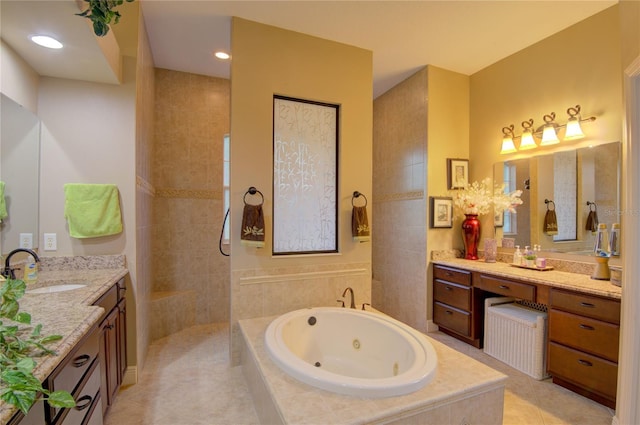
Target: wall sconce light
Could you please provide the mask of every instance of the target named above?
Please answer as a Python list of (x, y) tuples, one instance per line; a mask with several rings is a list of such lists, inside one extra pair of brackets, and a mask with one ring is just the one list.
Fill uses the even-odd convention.
[[(585, 136), (581, 128), (581, 122), (590, 121), (595, 121), (596, 117), (581, 118), (580, 113), (581, 108), (579, 104), (566, 110), (569, 118), (566, 124), (559, 125), (555, 122), (556, 114), (552, 112), (543, 116), (544, 125), (536, 129), (533, 126), (533, 119), (522, 122), (523, 132), (519, 137), (513, 134), (514, 126), (503, 127), (503, 140), (500, 154), (507, 154), (519, 151), (533, 149), (539, 146), (535, 143), (535, 137), (541, 138), (540, 146), (547, 146), (559, 143), (558, 130), (565, 128), (564, 141), (581, 139)], [(520, 138), (521, 140), (518, 150), (515, 148), (514, 139)]]

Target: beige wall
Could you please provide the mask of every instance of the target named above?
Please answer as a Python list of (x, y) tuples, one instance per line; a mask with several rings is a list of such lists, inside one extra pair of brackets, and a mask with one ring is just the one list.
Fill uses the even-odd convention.
[[(142, 14), (138, 15), (136, 79), (136, 153), (135, 157), (136, 189), (136, 285), (132, 292), (136, 308), (127, 311), (128, 329), (128, 359), (130, 364), (136, 364), (139, 371), (143, 369), (149, 344), (152, 325), (149, 304), (151, 289), (151, 281), (153, 252), (151, 242), (154, 229), (152, 221), (154, 188), (151, 182), (151, 164), (154, 145), (153, 141), (154, 133), (154, 90), (155, 84), (153, 59)], [(135, 352), (130, 348), (135, 347)], [(135, 328), (135, 332), (130, 331)]]
[[(351, 196), (355, 189), (371, 197), (372, 82), (372, 52), (345, 45), (240, 19), (234, 18), (232, 22), (231, 121), (231, 231), (232, 237), (231, 272), (232, 357), (237, 361), (237, 319), (266, 316), (312, 305), (335, 305), (344, 287), (353, 285), (358, 303), (370, 301), (371, 243), (353, 243), (350, 232)], [(339, 254), (315, 255), (275, 258), (271, 256), (272, 160), (272, 104), (274, 93), (341, 105), (339, 189)], [(243, 194), (251, 186), (255, 186), (265, 195), (266, 247), (262, 249), (246, 247), (239, 243)], [(275, 280), (268, 276), (280, 276)]]
[(38, 91), (39, 77), (37, 73), (18, 55), (4, 41), (0, 39), (0, 92), (4, 94), (33, 113), (37, 114)]
[(622, 46), (622, 65), (623, 69), (630, 65), (640, 54), (640, 1), (634, 0), (620, 0), (619, 5), (619, 13), (621, 30)]
[[(501, 127), (515, 124), (517, 136), (522, 133), (521, 122), (533, 117), (535, 127), (543, 124), (542, 116), (555, 111), (558, 123), (565, 123), (567, 119), (566, 109), (577, 104), (581, 104), (583, 117), (596, 115), (597, 121), (583, 124), (587, 138), (579, 144), (621, 141), (622, 95), (620, 57), (620, 32), (618, 8), (614, 6), (475, 73), (471, 77), (471, 89), (470, 176), (473, 181), (492, 176), (493, 163), (524, 156), (520, 154), (499, 155), (502, 137)], [(539, 148), (531, 154), (547, 153), (562, 146), (551, 149)]]
[(427, 217), (425, 195), (426, 183), (427, 118), (428, 114), (427, 88), (428, 72), (425, 67), (374, 100), (373, 115), (373, 229), (373, 275), (372, 298), (373, 306), (421, 331), (425, 331), (427, 327), (427, 264), (426, 253)]

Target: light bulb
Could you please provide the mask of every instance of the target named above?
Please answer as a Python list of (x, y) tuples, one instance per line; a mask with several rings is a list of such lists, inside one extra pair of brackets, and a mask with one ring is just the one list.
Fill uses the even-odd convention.
[(566, 140), (574, 140), (583, 138), (585, 136), (581, 129), (580, 120), (576, 117), (571, 117), (568, 121), (566, 125), (565, 137), (563, 138)]

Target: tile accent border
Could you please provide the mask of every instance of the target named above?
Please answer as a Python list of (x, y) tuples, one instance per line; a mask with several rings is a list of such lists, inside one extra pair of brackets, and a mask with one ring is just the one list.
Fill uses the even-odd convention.
[(379, 203), (399, 201), (409, 200), (424, 199), (424, 191), (414, 191), (395, 193), (383, 195), (376, 197), (371, 201), (374, 203)]
[(169, 189), (156, 189), (155, 196), (159, 198), (180, 198), (201, 199), (205, 199), (222, 200), (222, 191), (200, 190), (178, 189), (167, 188)]
[(239, 279), (241, 285), (272, 283), (280, 283), (286, 281), (295, 281), (306, 280), (316, 278), (328, 278), (354, 276), (368, 276), (368, 270), (364, 268), (359, 268), (357, 269), (334, 270), (330, 271), (321, 271), (301, 273), (270, 275), (243, 277)]

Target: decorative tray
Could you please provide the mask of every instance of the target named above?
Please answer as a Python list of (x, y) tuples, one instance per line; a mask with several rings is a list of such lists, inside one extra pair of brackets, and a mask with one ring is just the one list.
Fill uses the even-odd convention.
[(547, 271), (555, 269), (551, 266), (542, 267), (532, 266), (522, 265), (511, 263), (509, 263), (510, 266), (527, 269), (531, 270), (542, 271)]

